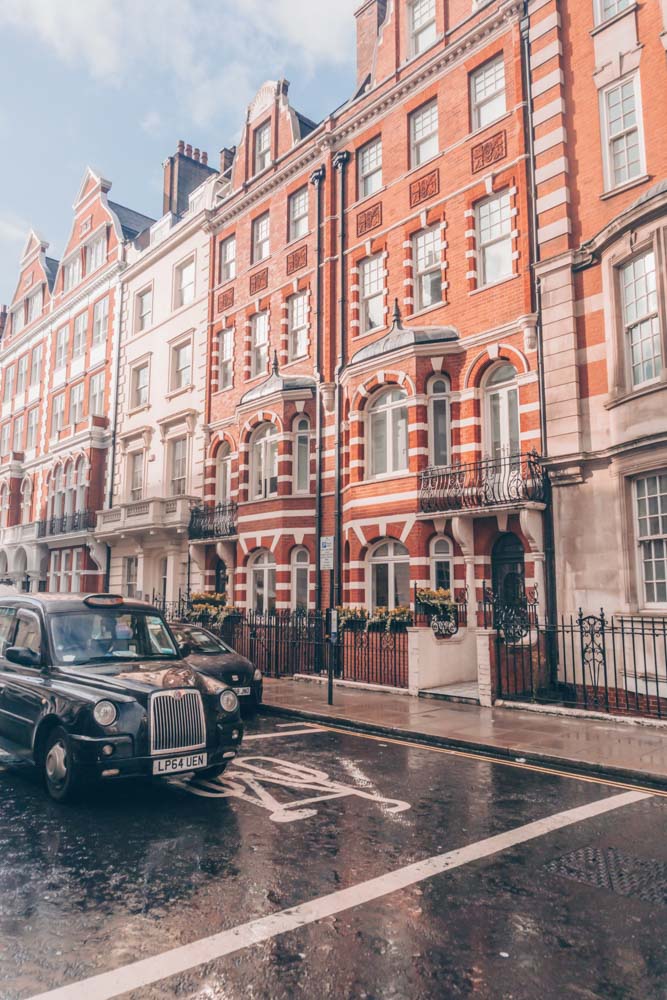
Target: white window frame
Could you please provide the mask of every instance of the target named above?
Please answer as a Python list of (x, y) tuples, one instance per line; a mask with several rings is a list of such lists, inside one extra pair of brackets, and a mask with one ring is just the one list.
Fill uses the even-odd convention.
[[(196, 289), (196, 267), (195, 256), (193, 255), (176, 265), (174, 273), (174, 309), (179, 309), (184, 307), (193, 303), (195, 299)], [(185, 279), (191, 269), (191, 280), (185, 281)]]
[(290, 362), (307, 356), (308, 352), (309, 313), (308, 304), (308, 292), (302, 291), (291, 296), (288, 300), (288, 357)]
[(138, 593), (138, 556), (133, 555), (123, 557), (123, 584), (122, 582), (124, 596), (131, 599), (137, 597)]
[(234, 337), (234, 327), (229, 327), (220, 331), (219, 338), (218, 392), (231, 388), (233, 384)]
[[(452, 458), (451, 429), (451, 384), (449, 378), (444, 375), (433, 376), (429, 383), (428, 392), (429, 439), (429, 463), (435, 467), (447, 467), (451, 464)], [(436, 447), (437, 418), (435, 410), (438, 403), (444, 403), (444, 412), (446, 424), (445, 441), (446, 454), (444, 463), (438, 460), (438, 451)], [(442, 390), (434, 388), (442, 383), (447, 387)]]
[(52, 408), (51, 427), (52, 437), (59, 434), (64, 428), (65, 424), (65, 393), (61, 392), (53, 396)]
[[(595, 20), (597, 26), (601, 25), (611, 20), (624, 11), (629, 9), (634, 4), (634, 0), (594, 0)], [(608, 12), (605, 8), (608, 3), (611, 9)]]
[[(191, 388), (193, 384), (193, 343), (192, 336), (179, 341), (171, 346), (170, 357), (170, 392), (175, 393)], [(183, 364), (182, 351), (186, 351), (187, 364)]]
[(85, 385), (82, 380), (70, 388), (69, 411), (69, 421), (70, 425), (74, 426), (79, 423), (84, 419), (84, 407)]
[(310, 472), (311, 431), (309, 418), (303, 414), (295, 419), (293, 427), (293, 441), (292, 445), (293, 457), (293, 494), (307, 494), (311, 493)]
[[(307, 611), (310, 604), (310, 555), (306, 546), (298, 546), (292, 550), (290, 561), (291, 571), (290, 575), (291, 581), (291, 599), (290, 603), (292, 611)], [(305, 583), (305, 601), (299, 601), (299, 592)]]
[(220, 282), (223, 283), (232, 280), (236, 277), (236, 237), (234, 233), (221, 242), (220, 247)]
[(278, 471), (279, 461), (277, 431), (274, 424), (266, 421), (254, 430), (250, 443), (250, 487), (249, 491), (251, 500), (263, 499), (278, 496)]
[(436, 42), (438, 38), (436, 16), (436, 0), (410, 0), (409, 9), (410, 54), (414, 56), (422, 54)]
[[(409, 398), (405, 390), (398, 386), (390, 386), (377, 393), (370, 402), (366, 425), (367, 459), (366, 479), (391, 478), (409, 471)], [(405, 449), (401, 449), (400, 438), (396, 439), (393, 431), (398, 425), (394, 413), (405, 409)], [(377, 439), (378, 433), (384, 436), (384, 463), (378, 463), (378, 450)], [(386, 469), (379, 469), (380, 464), (386, 465)]]
[[(654, 246), (650, 246), (635, 254), (618, 268), (621, 319), (623, 327), (623, 343), (628, 375), (628, 385), (633, 391), (661, 379), (665, 366), (664, 350), (662, 338), (658, 281), (658, 260)], [(632, 331), (639, 331), (650, 323), (650, 338), (653, 342), (653, 351), (651, 359), (657, 370), (652, 376), (635, 381), (632, 351)], [(652, 276), (647, 279), (646, 268), (642, 278), (633, 277), (633, 285), (643, 280), (646, 290), (634, 300), (634, 305), (644, 297), (647, 301), (646, 312), (633, 312), (632, 316), (627, 315), (628, 301), (626, 295), (627, 284), (625, 278), (630, 270), (635, 271), (638, 261), (652, 258)], [(639, 343), (644, 343), (649, 338), (645, 337)], [(650, 309), (651, 299), (655, 304)], [(657, 354), (655, 350), (656, 342), (658, 347)], [(644, 365), (642, 361), (642, 375)]]
[(88, 311), (84, 310), (75, 317), (73, 325), (72, 356), (73, 360), (84, 356), (86, 351), (88, 316)]
[(253, 130), (253, 174), (259, 174), (269, 166), (271, 162), (271, 121), (267, 120)]
[[(505, 66), (504, 53), (501, 53), (474, 69), (470, 75), (470, 93), (471, 123), (473, 131), (488, 127), (505, 115), (507, 110)], [(502, 111), (499, 106), (495, 112), (490, 112), (486, 109), (494, 107), (502, 96)], [(480, 86), (485, 90), (482, 94), (478, 93)], [(492, 88), (487, 91), (487, 85)]]
[(27, 477), (23, 479), (21, 486), (21, 524), (27, 524), (31, 523), (32, 508), (33, 486), (31, 479)]
[(302, 239), (308, 234), (309, 228), (309, 195), (308, 186), (304, 185), (289, 196), (289, 231), (288, 238), (290, 242)]
[(26, 444), (26, 451), (30, 452), (36, 448), (38, 432), (39, 412), (39, 407), (35, 406), (28, 410), (27, 419)]
[(103, 231), (87, 243), (85, 247), (85, 261), (86, 277), (99, 269), (105, 263), (107, 237), (106, 239), (106, 231)]
[(26, 301), (27, 305), (27, 323), (28, 325), (37, 320), (41, 314), (43, 306), (43, 298), (41, 286), (39, 289), (27, 297)]
[[(415, 168), (428, 162), (440, 153), (439, 142), (439, 111), (437, 98), (430, 100), (410, 113), (409, 118), (410, 150), (410, 168)], [(422, 133), (422, 122), (428, 118), (428, 131)]]
[(54, 365), (54, 369), (58, 371), (65, 367), (67, 363), (68, 350), (69, 346), (69, 327), (66, 325), (57, 330), (56, 335), (56, 339)]
[(14, 421), (13, 427), (12, 452), (23, 452), (23, 442), (24, 420), (23, 415), (20, 416), (16, 417)]
[[(396, 565), (408, 565), (408, 585), (406, 606), (410, 606), (411, 588), (409, 571), (410, 567), (410, 556), (407, 547), (397, 540), (392, 538), (383, 538), (370, 550), (367, 562), (367, 606), (374, 611), (379, 607), (386, 607), (391, 610), (398, 606), (395, 601), (396, 583)], [(387, 565), (387, 585), (389, 601), (387, 605), (378, 605), (376, 600), (377, 586), (375, 568), (382, 565)], [(388, 552), (387, 556), (378, 554), (384, 545), (388, 545)]]
[(30, 375), (29, 386), (32, 388), (39, 384), (41, 377), (42, 360), (43, 352), (42, 344), (39, 344), (32, 349), (30, 359)]
[(6, 370), (5, 374), (3, 392), (3, 403), (9, 403), (14, 398), (15, 392), (15, 375), (16, 369), (14, 365), (10, 365)]
[[(131, 409), (136, 410), (144, 407), (148, 405), (150, 401), (150, 364), (148, 360), (144, 360), (135, 364), (131, 369)], [(145, 381), (140, 377), (143, 372), (146, 372)]]
[[(454, 554), (452, 542), (446, 535), (436, 535), (431, 540), (429, 547), (430, 583), (433, 590), (440, 589), (437, 578), (437, 564), (442, 563), (446, 564), (448, 568), (449, 585), (441, 589), (449, 590), (452, 595), (454, 594)], [(440, 552), (436, 551), (438, 547), (442, 547), (444, 551)]]
[(358, 198), (363, 199), (376, 193), (382, 188), (383, 180), (382, 153), (382, 136), (378, 136), (361, 146), (357, 153), (358, 175)]
[[(617, 80), (601, 90), (599, 94), (605, 183), (605, 191), (611, 191), (635, 182), (646, 173), (645, 147), (639, 71), (636, 71)], [(614, 91), (620, 90), (628, 84), (632, 84), (636, 125), (618, 131), (612, 135), (610, 130), (609, 97)], [(613, 163), (612, 144), (629, 135), (636, 132), (639, 157), (637, 171), (632, 176), (617, 180)]]
[[(383, 254), (379, 253), (363, 259), (359, 265), (359, 313), (360, 333), (365, 334), (383, 328), (385, 324), (385, 267)], [(373, 323), (371, 314), (379, 307), (379, 322)]]
[[(511, 277), (514, 272), (514, 266), (512, 246), (512, 206), (509, 190), (505, 189), (479, 201), (474, 205), (475, 217), (477, 273), (477, 287), (484, 287), (496, 284)], [(506, 267), (497, 275), (489, 278), (489, 267), (487, 261), (487, 252), (491, 249), (507, 243), (507, 256)], [(491, 216), (485, 212), (486, 207), (492, 207), (493, 216), (500, 216), (492, 221)], [(489, 220), (488, 235), (485, 235), (484, 226)], [(499, 233), (495, 231), (500, 223), (503, 228)], [(497, 212), (495, 206), (499, 206)]]
[(127, 459), (127, 497), (129, 502), (136, 502), (141, 501), (144, 497), (145, 450), (141, 449), (129, 451)]
[(231, 500), (232, 469), (232, 460), (231, 449), (228, 443), (224, 442), (220, 447), (216, 455), (216, 504), (224, 504)]
[[(89, 410), (90, 416), (105, 416), (104, 408), (105, 386), (105, 371), (94, 374), (90, 379), (89, 396)], [(99, 401), (99, 409), (98, 406), (98, 399)]]
[(267, 310), (251, 315), (251, 379), (266, 373), (269, 357), (269, 314)]
[[(634, 528), (637, 541), (637, 557), (638, 579), (641, 583), (641, 593), (640, 606), (655, 609), (667, 609), (667, 494), (660, 489), (660, 477), (667, 477), (667, 470), (660, 469), (652, 472), (645, 473), (635, 479), (633, 483)], [(657, 513), (640, 515), (642, 509), (639, 486), (640, 482), (646, 484), (646, 489), (651, 479), (656, 479), (656, 492), (649, 494), (657, 499)], [(657, 591), (657, 585), (665, 583), (665, 600), (651, 599), (649, 595), (649, 586), (653, 585)], [(642, 533), (642, 520), (657, 520), (657, 525), (646, 525), (657, 529)], [(653, 581), (648, 581), (646, 571), (648, 561), (654, 566)], [(663, 574), (659, 577), (654, 570), (662, 564)], [(664, 551), (661, 558), (657, 553), (660, 547)], [(652, 553), (649, 561), (646, 557), (647, 552)]]
[(252, 265), (268, 259), (270, 252), (270, 212), (266, 211), (252, 221)]
[(70, 259), (63, 263), (63, 293), (67, 293), (78, 285), (82, 279), (82, 264), (81, 253), (77, 250), (76, 254), (71, 257)]
[(274, 554), (269, 549), (259, 549), (252, 557), (248, 565), (248, 584), (249, 606), (253, 609), (258, 611), (257, 602), (257, 584), (258, 578), (262, 579), (262, 590), (264, 599), (260, 614), (270, 614), (275, 611), (276, 601), (276, 563)]
[(28, 356), (27, 354), (18, 359), (16, 370), (16, 378), (15, 395), (18, 396), (24, 394), (27, 384), (27, 370)]
[(10, 442), (11, 424), (8, 422), (3, 425), (0, 434), (0, 454), (3, 458), (8, 455), (10, 450)]
[[(437, 305), (442, 303), (442, 263), (441, 258), (442, 248), (439, 224), (414, 234), (412, 241), (413, 268), (414, 280), (414, 305), (417, 312)], [(437, 273), (439, 295), (426, 302), (425, 288), (430, 286), (427, 282), (429, 277)]]
[(135, 309), (136, 321), (136, 332), (142, 332), (150, 328), (153, 324), (153, 286), (149, 285), (136, 293), (136, 304)]
[[(187, 494), (188, 482), (188, 439), (185, 434), (168, 440), (168, 455), (169, 495), (173, 497), (183, 496)], [(175, 450), (182, 447), (183, 455), (178, 457)]]

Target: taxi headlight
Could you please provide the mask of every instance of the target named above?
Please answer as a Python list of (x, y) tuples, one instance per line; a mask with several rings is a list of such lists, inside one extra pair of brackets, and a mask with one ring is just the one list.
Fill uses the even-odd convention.
[(234, 691), (230, 689), (225, 689), (220, 696), (220, 705), (223, 711), (230, 713), (236, 712), (239, 704), (238, 699)]
[(103, 700), (97, 703), (93, 710), (94, 720), (100, 725), (104, 727), (110, 726), (116, 721), (118, 714), (116, 706), (110, 701)]
[(255, 668), (253, 676), (253, 681), (258, 681), (262, 680), (262, 673), (260, 669), (259, 668)]

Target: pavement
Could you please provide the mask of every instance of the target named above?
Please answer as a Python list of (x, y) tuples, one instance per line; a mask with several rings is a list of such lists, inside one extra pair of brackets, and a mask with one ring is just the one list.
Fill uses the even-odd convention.
[(223, 776), (214, 781), (124, 782), (111, 779), (74, 806), (51, 802), (29, 764), (0, 763), (0, 997), (4, 1000), (388, 1000), (661, 1000), (667, 996), (667, 840), (667, 796), (424, 745), (417, 746), (364, 733), (341, 732), (299, 720), (259, 717), (249, 722), (241, 753)]
[(283, 678), (278, 679), (264, 678), (264, 711), (381, 735), (407, 738), (432, 745), (467, 750), (500, 758), (520, 759), (543, 766), (601, 775), (630, 783), (667, 789), (667, 726), (657, 727), (633, 721), (616, 721), (604, 716), (597, 718), (557, 715), (505, 707), (487, 708), (435, 699), (335, 685), (333, 706), (328, 706), (326, 685), (315, 680)]

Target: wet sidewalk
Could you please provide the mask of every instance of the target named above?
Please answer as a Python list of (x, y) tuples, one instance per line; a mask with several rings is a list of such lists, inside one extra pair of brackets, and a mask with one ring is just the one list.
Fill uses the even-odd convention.
[(445, 747), (476, 751), (506, 759), (518, 758), (540, 765), (608, 776), (633, 783), (647, 783), (667, 788), (667, 729), (637, 722), (616, 721), (605, 716), (593, 719), (503, 707), (488, 708), (337, 685), (334, 690), (334, 706), (327, 706), (327, 685), (317, 681), (265, 678), (264, 701), (266, 710), (387, 736), (398, 736)]

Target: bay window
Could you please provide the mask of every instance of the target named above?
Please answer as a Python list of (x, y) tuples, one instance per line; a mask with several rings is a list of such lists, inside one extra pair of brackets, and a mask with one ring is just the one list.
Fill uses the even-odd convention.
[(256, 430), (251, 440), (251, 498), (259, 499), (277, 495), (278, 489), (278, 449), (277, 432), (275, 426), (270, 423), (265, 423)]
[(430, 453), (429, 457), (431, 465), (441, 467), (450, 465), (450, 410), (449, 381), (444, 377), (437, 377), (429, 384), (429, 439)]
[(369, 476), (374, 477), (403, 471), (408, 469), (408, 418), (407, 395), (403, 389), (393, 388), (380, 393), (370, 406), (368, 427), (369, 465)]
[(620, 269), (620, 280), (624, 334), (632, 384), (636, 387), (660, 377), (663, 366), (663, 357), (657, 291), (655, 251), (649, 250), (631, 260)]

